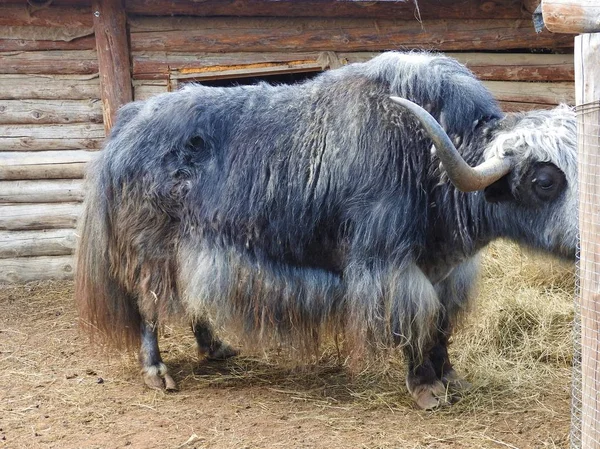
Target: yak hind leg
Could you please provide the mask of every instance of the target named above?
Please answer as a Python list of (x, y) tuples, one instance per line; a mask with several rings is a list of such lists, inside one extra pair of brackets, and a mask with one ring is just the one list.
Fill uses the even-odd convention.
[(215, 334), (210, 323), (204, 319), (196, 320), (192, 325), (192, 329), (195, 336), (198, 347), (199, 354), (210, 360), (224, 360), (238, 355), (239, 351), (235, 349), (228, 344), (220, 340)]
[(452, 403), (451, 398), (445, 385), (437, 376), (432, 362), (428, 356), (421, 358), (415, 355), (412, 350), (408, 349), (405, 352), (408, 362), (408, 372), (406, 380), (407, 389), (415, 401), (418, 407), (425, 410), (431, 410)]
[[(451, 393), (460, 395), (472, 388), (472, 384), (461, 377), (454, 369), (450, 361), (447, 347), (448, 343), (447, 337), (442, 331), (440, 333), (439, 339), (429, 352), (429, 357), (437, 377)], [(457, 399), (455, 396), (453, 400)]]
[(177, 390), (177, 384), (169, 374), (168, 370), (161, 357), (158, 342), (157, 322), (153, 321), (147, 321), (141, 323), (141, 346), (139, 358), (142, 369), (142, 374), (145, 384), (150, 388), (169, 391), (173, 391)]

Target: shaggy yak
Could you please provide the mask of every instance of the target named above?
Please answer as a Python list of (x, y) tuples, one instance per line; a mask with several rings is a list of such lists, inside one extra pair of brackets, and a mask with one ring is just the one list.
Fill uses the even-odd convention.
[(296, 85), (259, 85), (222, 88), (195, 85), (124, 106), (101, 155), (88, 171), (88, 193), (81, 223), (76, 280), (76, 296), (82, 324), (118, 346), (139, 347), (144, 383), (155, 388), (177, 388), (160, 356), (156, 326), (174, 314), (189, 318), (200, 350), (210, 358), (227, 358), (237, 353), (213, 333), (214, 324), (237, 323), (240, 331), (261, 341), (272, 340), (311, 345), (324, 333), (342, 335), (353, 353), (395, 345), (403, 347), (408, 365), (407, 388), (418, 405), (428, 410), (446, 401), (446, 391), (454, 392), (469, 385), (456, 374), (448, 358), (447, 343), (458, 314), (467, 305), (478, 267), (478, 253), (492, 240), (503, 237), (568, 258), (575, 257), (577, 236), (576, 191), (576, 118), (568, 107), (504, 115), (488, 90), (463, 65), (445, 56), (435, 54), (387, 52), (365, 63), (352, 64)]

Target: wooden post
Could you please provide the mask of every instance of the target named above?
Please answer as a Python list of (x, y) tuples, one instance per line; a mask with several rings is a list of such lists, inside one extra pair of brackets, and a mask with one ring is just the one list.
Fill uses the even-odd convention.
[(598, 180), (600, 173), (600, 33), (579, 35), (575, 40), (576, 101), (578, 108), (578, 134), (580, 201), (579, 211), (580, 221), (580, 294), (581, 330), (581, 448), (600, 448), (600, 184)]
[(108, 133), (114, 122), (118, 108), (133, 99), (132, 92), (131, 73), (129, 48), (126, 25), (126, 14), (121, 0), (94, 0), (92, 4), (92, 10), (100, 76), (101, 94), (105, 129)]
[(569, 33), (573, 34), (597, 32), (600, 28), (600, 0), (542, 0), (542, 13), (545, 26), (549, 31), (557, 33)]

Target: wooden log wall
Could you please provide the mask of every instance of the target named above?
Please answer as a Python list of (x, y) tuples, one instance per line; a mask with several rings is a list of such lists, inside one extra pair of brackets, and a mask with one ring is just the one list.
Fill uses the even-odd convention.
[[(130, 51), (130, 72), (135, 101), (175, 89), (184, 82), (301, 72), (315, 72), (369, 59), (388, 49), (424, 49), (449, 53), (469, 66), (485, 82), (507, 111), (551, 107), (561, 102), (574, 103), (573, 40), (571, 36), (534, 31), (530, 16), (540, 0), (418, 0), (418, 11), (414, 2), (331, 0), (168, 0), (124, 0)], [(110, 3), (110, 8), (120, 8), (120, 0), (54, 0), (49, 7), (36, 8), (11, 1), (0, 4), (0, 188), (0, 282), (72, 277), (72, 253), (75, 240), (74, 227), (83, 195), (82, 175), (86, 164), (100, 147), (115, 110), (102, 109), (102, 101), (123, 102), (132, 96), (121, 88), (106, 92), (112, 71), (104, 72), (102, 83), (98, 75), (107, 64), (113, 64), (113, 71), (128, 69), (113, 58), (114, 33), (106, 31), (100, 39), (93, 33), (111, 24), (98, 24), (98, 18), (115, 16), (100, 10)], [(119, 78), (119, 86), (127, 86), (127, 77)]]
[(100, 147), (105, 136), (99, 90), (98, 63), (94, 40), (91, 8), (71, 7), (46, 8), (36, 11), (23, 5), (0, 5), (0, 126), (0, 282), (26, 281), (44, 279), (66, 279), (72, 277), (74, 267), (72, 257), (76, 239), (75, 227), (83, 196), (82, 178), (85, 165)]

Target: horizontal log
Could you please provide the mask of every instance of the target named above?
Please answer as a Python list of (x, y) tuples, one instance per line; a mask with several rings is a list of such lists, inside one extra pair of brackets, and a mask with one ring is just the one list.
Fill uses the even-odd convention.
[(62, 51), (22, 51), (0, 52), (0, 74), (93, 74), (98, 73), (98, 62), (95, 50), (82, 50)]
[(549, 83), (508, 82), (498, 81), (485, 81), (484, 84), (499, 101), (530, 103), (553, 105), (564, 103), (575, 105), (575, 93), (574, 84), (565, 82)]
[(215, 52), (236, 52), (243, 48), (246, 52), (293, 51), (378, 51), (391, 48), (421, 48), (446, 51), (461, 50), (497, 50), (539, 48), (571, 48), (574, 44), (572, 38), (547, 32), (536, 34), (528, 20), (433, 20), (422, 23), (415, 21), (356, 19), (328, 19), (305, 18), (301, 20), (288, 18), (132, 18), (130, 22), (132, 51)]
[(542, 0), (542, 14), (546, 28), (552, 32), (557, 33), (566, 33), (579, 34), (600, 32), (600, 2), (597, 0)]
[(0, 125), (0, 151), (32, 151), (55, 150), (84, 149), (96, 149), (100, 148), (104, 139), (104, 128), (102, 124), (81, 123), (81, 124), (47, 125)]
[(0, 100), (0, 124), (57, 124), (80, 123), (102, 123), (102, 108), (101, 103), (97, 100)]
[(0, 231), (0, 259), (23, 257), (68, 255), (73, 253), (76, 243), (75, 229), (57, 229), (55, 230), (25, 231)]
[(72, 28), (67, 26), (61, 27), (18, 26), (0, 26), (0, 39), (7, 40), (47, 41), (59, 41), (70, 42), (79, 38), (86, 37), (93, 35), (93, 28)]
[(75, 202), (82, 201), (84, 197), (84, 181), (80, 179), (58, 179), (56, 180), (31, 180), (9, 181), (0, 181), (0, 203), (46, 203)]
[(35, 51), (58, 50), (91, 50), (95, 49), (96, 43), (94, 36), (86, 36), (69, 41), (51, 40), (17, 39), (12, 39), (0, 38), (0, 52), (19, 51)]
[(51, 151), (29, 152), (8, 152), (0, 153), (0, 180), (54, 179), (75, 179), (83, 177), (86, 164), (94, 157), (94, 153), (81, 150), (73, 150), (71, 151)]
[(39, 257), (26, 257), (20, 258), (0, 259), (0, 283), (23, 283), (32, 281), (49, 280), (65, 280), (72, 279), (74, 267), (74, 256), (43, 256)]
[(22, 4), (0, 5), (0, 26), (29, 26), (52, 27), (62, 27), (67, 25), (71, 28), (81, 28), (88, 29), (92, 27), (92, 12), (90, 7), (84, 8), (75, 6), (67, 7), (53, 6), (39, 9), (35, 9), (24, 3)]
[(0, 230), (11, 230), (9, 231), (28, 230), (58, 229), (65, 228), (74, 228), (83, 207), (81, 203), (59, 203), (41, 204), (0, 205)]
[(200, 2), (195, 0), (171, 0), (167, 2), (159, 0), (126, 0), (126, 9), (128, 13), (148, 15), (232, 16), (311, 17), (349, 17), (385, 19), (392, 18), (401, 18), (409, 20), (422, 19), (465, 19), (502, 18), (511, 19), (528, 18), (521, 6), (521, 0), (496, 0), (483, 2), (479, 0), (419, 0), (416, 4), (411, 1), (363, 1), (341, 0), (226, 0), (204, 0)]
[(556, 106), (555, 104), (526, 103), (522, 102), (504, 101), (499, 101), (501, 109), (505, 112), (523, 112), (533, 110), (550, 109)]
[(83, 99), (99, 99), (99, 80), (97, 75), (89, 76), (47, 75), (0, 75), (0, 99), (5, 100), (40, 99), (76, 100)]
[(134, 100), (144, 100), (156, 95), (170, 91), (170, 86), (168, 82), (163, 80), (134, 80), (133, 85), (133, 90)]

